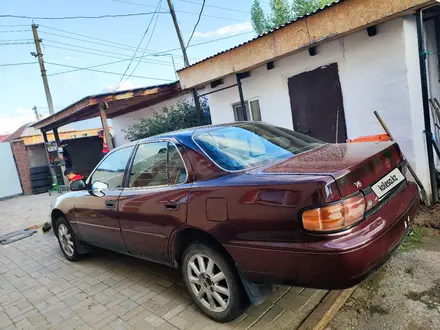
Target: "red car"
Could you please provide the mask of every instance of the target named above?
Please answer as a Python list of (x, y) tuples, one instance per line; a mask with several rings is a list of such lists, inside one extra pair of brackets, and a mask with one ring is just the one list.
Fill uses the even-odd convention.
[(77, 182), (74, 191), (56, 198), (52, 212), (52, 223), (63, 253), (68, 260), (76, 260), (92, 246), (96, 246), (181, 268), (184, 280), (191, 295), (202, 311), (215, 320), (226, 322), (238, 316), (250, 302), (259, 303), (269, 284), (284, 284), (329, 289), (342, 289), (358, 283), (383, 264), (409, 231), (419, 206), (419, 198), (417, 186), (405, 178), (406, 164), (397, 144), (392, 142), (339, 144), (327, 144), (290, 130), (261, 123), (249, 122), (197, 128), (174, 132), (134, 142), (113, 150), (98, 165), (86, 182)]

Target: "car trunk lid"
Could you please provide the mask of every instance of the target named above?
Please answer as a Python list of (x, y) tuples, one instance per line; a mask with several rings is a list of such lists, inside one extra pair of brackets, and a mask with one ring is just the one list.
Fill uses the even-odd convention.
[[(381, 184), (380, 180), (384, 177), (395, 169), (401, 161), (402, 157), (398, 145), (394, 142), (365, 142), (363, 143), (333, 144), (328, 144), (305, 153), (294, 156), (280, 162), (255, 170), (263, 174), (324, 174), (332, 176), (336, 182), (342, 197), (350, 196), (356, 192), (377, 184)], [(388, 188), (385, 180), (383, 187)]]

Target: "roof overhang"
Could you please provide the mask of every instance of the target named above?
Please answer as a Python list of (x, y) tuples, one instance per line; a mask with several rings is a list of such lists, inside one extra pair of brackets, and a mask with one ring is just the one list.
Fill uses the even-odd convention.
[(421, 8), (434, 4), (436, 0), (345, 0), (319, 11), (312, 15), (304, 17), (277, 29), (272, 32), (258, 37), (248, 42), (188, 67), (178, 71), (179, 80), (183, 89), (202, 87), (210, 82), (232, 74), (248, 71), (265, 64), (322, 42), (335, 39), (400, 16), (404, 16)]
[(108, 107), (106, 111), (107, 118), (111, 118), (157, 104), (158, 103), (183, 94), (179, 82), (175, 82), (168, 84), (140, 88), (112, 93), (101, 94), (92, 96), (88, 96), (82, 99), (62, 110), (32, 125), (34, 128), (39, 129), (44, 132), (75, 122), (100, 116), (99, 104), (106, 103)]

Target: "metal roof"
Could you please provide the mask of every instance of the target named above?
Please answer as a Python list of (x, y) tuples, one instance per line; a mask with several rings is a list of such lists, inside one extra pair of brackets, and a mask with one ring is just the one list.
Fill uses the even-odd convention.
[(150, 86), (128, 90), (120, 91), (112, 93), (105, 93), (87, 96), (72, 104), (60, 111), (32, 125), (32, 127), (46, 131), (63, 126), (67, 124), (99, 116), (99, 104), (105, 103), (109, 106), (106, 111), (108, 119), (147, 107), (176, 96), (180, 95), (182, 91), (180, 87), (180, 83), (177, 81), (172, 83)]
[(313, 15), (319, 12), (323, 11), (340, 3), (346, 0), (335, 0), (333, 3), (325, 5), (325, 6), (314, 11), (300, 17), (298, 17), (291, 21), (273, 29), (265, 33), (259, 35), (247, 41), (228, 49), (219, 52), (215, 54), (203, 59), (196, 62), (192, 64), (187, 67), (177, 70), (177, 72), (179, 72), (196, 65), (200, 63), (213, 58), (217, 56), (235, 49), (252, 42), (256, 40), (283, 28), (292, 24), (300, 20)]

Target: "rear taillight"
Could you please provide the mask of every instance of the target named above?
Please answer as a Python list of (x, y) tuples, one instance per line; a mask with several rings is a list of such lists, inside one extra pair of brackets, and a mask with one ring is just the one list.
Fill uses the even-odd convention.
[(345, 199), (340, 202), (318, 208), (307, 210), (302, 213), (302, 225), (305, 230), (319, 232), (328, 232), (337, 231), (351, 226), (364, 218), (366, 207), (366, 202), (362, 193), (359, 193), (352, 197)]

